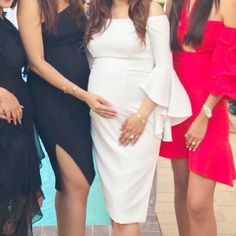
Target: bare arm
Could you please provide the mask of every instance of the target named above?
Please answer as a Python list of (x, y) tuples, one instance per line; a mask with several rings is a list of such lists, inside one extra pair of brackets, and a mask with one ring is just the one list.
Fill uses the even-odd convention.
[(31, 69), (41, 77), (52, 85), (59, 89), (63, 91), (63, 90), (70, 94), (87, 103), (94, 111), (103, 116), (109, 117), (114, 115), (115, 111), (108, 107), (110, 104), (109, 102), (97, 95), (91, 94), (77, 86), (70, 81), (69, 81), (51, 65), (45, 60), (44, 55), (44, 51), (42, 35), (41, 18), (41, 13), (39, 4), (37, 0), (20, 0), (18, 7), (18, 14), (19, 30), (28, 58)]
[[(20, 33), (26, 52), (28, 56), (30, 66), (32, 70), (48, 82), (57, 88), (62, 90), (65, 84), (66, 78), (60, 73), (44, 59), (44, 54), (42, 34), (41, 21), (41, 15), (39, 5), (37, 0), (20, 0), (18, 8), (18, 15), (19, 29)], [(76, 96), (82, 100), (84, 99), (85, 91), (79, 88)], [(73, 83), (67, 86), (69, 87), (73, 88)]]
[[(200, 113), (191, 126), (186, 135), (186, 141), (187, 145), (191, 150), (195, 150), (199, 145), (203, 139), (207, 131), (208, 122), (208, 118), (206, 116), (204, 112), (204, 108), (203, 107)], [(220, 11), (220, 15), (223, 20), (225, 26), (228, 27), (232, 28), (236, 28), (236, 0), (222, 0), (221, 3), (219, 11)], [(218, 96), (211, 94), (210, 94), (206, 100), (204, 105), (210, 109), (213, 110), (214, 108), (222, 98), (222, 96)]]

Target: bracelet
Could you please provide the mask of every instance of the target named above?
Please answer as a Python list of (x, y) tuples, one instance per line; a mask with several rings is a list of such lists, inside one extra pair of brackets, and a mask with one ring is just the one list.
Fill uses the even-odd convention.
[(67, 89), (67, 85), (69, 81), (70, 80), (66, 79), (65, 80), (62, 90), (63, 88), (63, 91), (66, 95), (67, 91), (66, 92)]
[(72, 90), (72, 95), (74, 96), (76, 91), (78, 87), (79, 86), (75, 85)]
[(136, 117), (140, 119), (143, 124), (146, 124), (146, 120), (138, 113), (136, 113)]

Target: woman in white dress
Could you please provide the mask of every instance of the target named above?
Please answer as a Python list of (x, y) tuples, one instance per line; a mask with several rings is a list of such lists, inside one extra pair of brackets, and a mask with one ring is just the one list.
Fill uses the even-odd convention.
[(171, 141), (171, 126), (182, 122), (192, 114), (188, 97), (177, 77), (172, 66), (172, 58), (169, 45), (169, 22), (161, 7), (158, 3), (144, 0), (93, 0), (90, 4), (87, 37), (88, 47), (92, 60), (88, 91), (101, 95), (112, 103), (113, 108), (117, 111), (117, 115), (103, 118), (91, 110), (92, 128), (92, 134), (96, 159), (104, 193), (107, 208), (113, 223), (114, 236), (135, 236), (140, 235), (139, 223), (146, 221), (150, 193), (154, 177), (161, 138)]

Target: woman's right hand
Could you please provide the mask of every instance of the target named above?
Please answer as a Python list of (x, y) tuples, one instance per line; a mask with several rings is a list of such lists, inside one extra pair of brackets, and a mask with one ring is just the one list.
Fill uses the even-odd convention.
[(0, 88), (0, 118), (3, 119), (7, 120), (9, 124), (10, 124), (12, 120), (14, 124), (17, 125), (17, 123), (21, 124), (21, 121), (23, 113), (23, 108), (16, 97), (10, 92), (7, 90), (3, 88)]
[(94, 94), (87, 92), (84, 98), (84, 100), (91, 109), (92, 110), (96, 113), (105, 118), (114, 118), (117, 116), (117, 112), (112, 108), (111, 109), (112, 104), (110, 102), (103, 98), (95, 94)]

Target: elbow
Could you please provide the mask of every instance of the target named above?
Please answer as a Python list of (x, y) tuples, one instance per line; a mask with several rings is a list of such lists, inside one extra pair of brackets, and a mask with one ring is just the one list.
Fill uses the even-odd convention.
[(32, 71), (36, 73), (38, 72), (38, 69), (36, 68), (38, 68), (36, 64), (31, 62), (29, 62), (29, 66)]
[(42, 66), (44, 62), (44, 60), (40, 59), (36, 60), (29, 60), (29, 66), (31, 70), (37, 74), (40, 74), (41, 69), (40, 71), (40, 69)]

